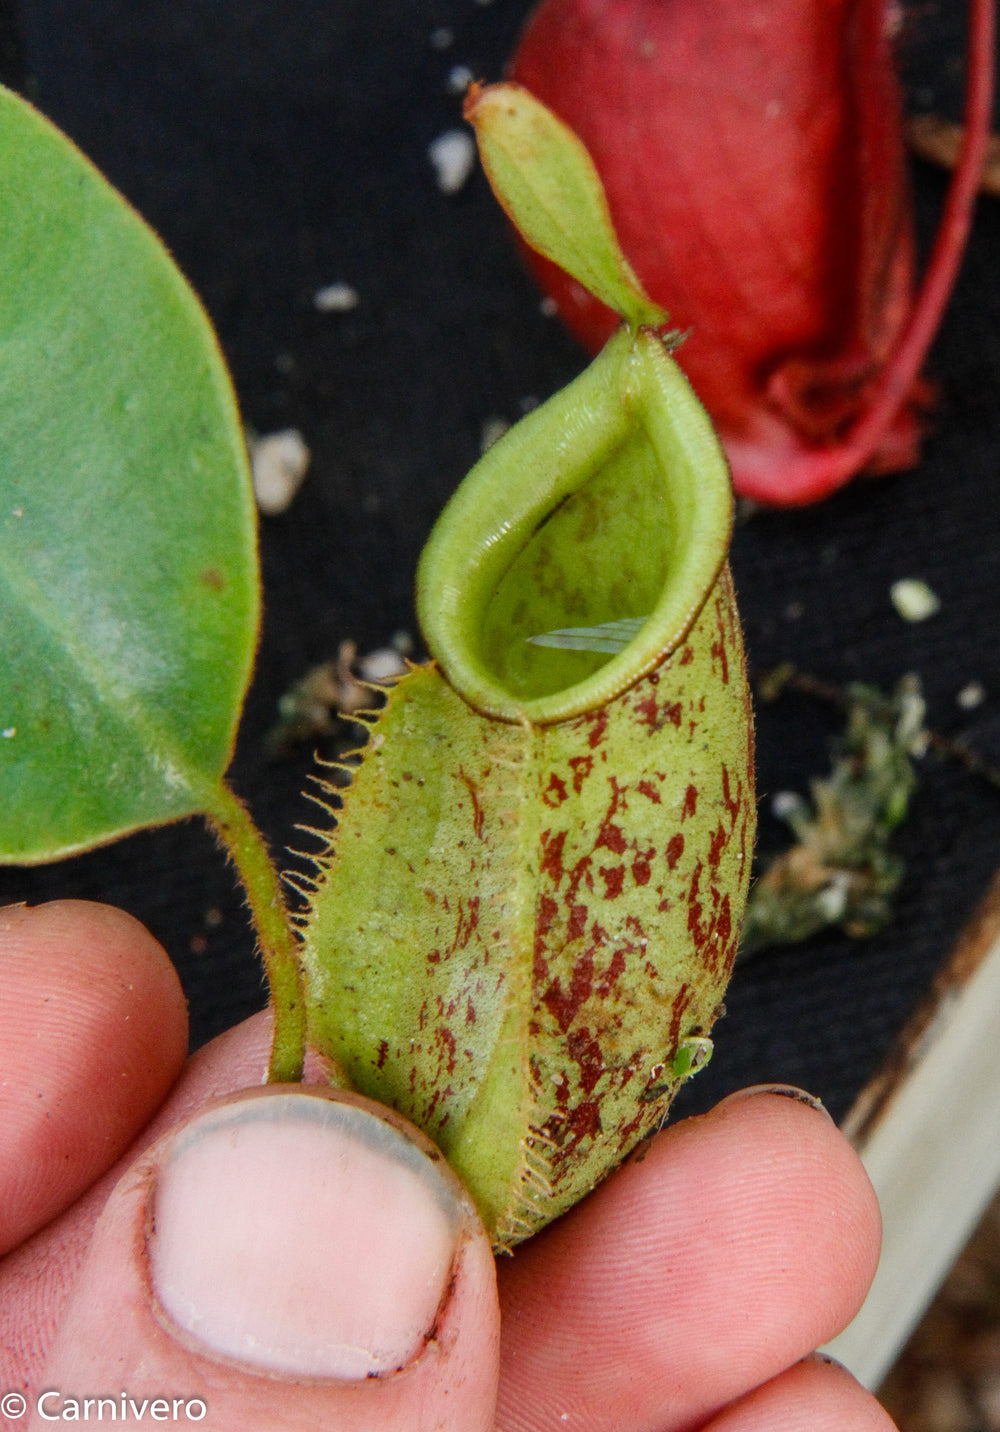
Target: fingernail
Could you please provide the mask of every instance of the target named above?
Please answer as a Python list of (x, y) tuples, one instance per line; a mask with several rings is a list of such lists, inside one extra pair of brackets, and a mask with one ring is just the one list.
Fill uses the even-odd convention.
[(821, 1349), (808, 1354), (802, 1359), (803, 1363), (815, 1363), (821, 1365), (830, 1366), (843, 1371), (847, 1373), (848, 1370), (842, 1362), (828, 1353)]
[(152, 1193), (149, 1245), (150, 1271), (154, 1297), (172, 1332), (194, 1349), (277, 1373), (357, 1380), (403, 1367), (417, 1355), (434, 1326), (448, 1289), (459, 1239), (472, 1209), (436, 1149), (413, 1142), (382, 1115), (326, 1092), (266, 1088), (212, 1108), (186, 1127), (167, 1150)]
[(784, 1097), (803, 1104), (821, 1113), (828, 1118), (832, 1118), (821, 1100), (804, 1090), (796, 1086), (778, 1083), (766, 1083), (742, 1089), (727, 1097), (723, 1103), (761, 1096), (769, 1096)]

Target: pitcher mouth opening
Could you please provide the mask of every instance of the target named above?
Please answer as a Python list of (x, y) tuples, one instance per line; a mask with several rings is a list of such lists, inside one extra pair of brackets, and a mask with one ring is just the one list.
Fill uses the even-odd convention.
[(510, 431), (491, 448), (451, 499), (426, 546), (418, 572), (417, 605), (424, 638), (446, 677), (472, 706), (495, 718), (545, 724), (572, 718), (606, 703), (654, 668), (682, 640), (699, 612), (725, 559), (731, 525), (732, 498), (726, 458), (701, 406), (655, 332), (621, 329), (585, 373)]

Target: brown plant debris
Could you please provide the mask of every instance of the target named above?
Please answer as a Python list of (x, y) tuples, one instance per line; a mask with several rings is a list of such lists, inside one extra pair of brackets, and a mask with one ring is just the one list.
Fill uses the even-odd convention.
[[(851, 685), (844, 694), (847, 710), (847, 730), (833, 745), (831, 774), (810, 782), (811, 801), (793, 792), (782, 792), (773, 798), (772, 809), (789, 825), (797, 843), (770, 861), (750, 892), (740, 949), (742, 958), (768, 946), (802, 941), (828, 927), (839, 927), (854, 938), (873, 935), (893, 917), (893, 899), (905, 872), (904, 862), (891, 848), (892, 835), (904, 818), (916, 783), (914, 758), (923, 754), (929, 741), (924, 728), (925, 705), (916, 675), (903, 676), (891, 697), (864, 685)], [(790, 668), (782, 668), (762, 683), (762, 696), (773, 698), (790, 681), (801, 687), (804, 681)]]
[(336, 658), (314, 666), (279, 698), (279, 719), (266, 738), (269, 754), (277, 757), (306, 742), (346, 734), (346, 727), (357, 712), (376, 708), (381, 700), (379, 688), (391, 684), (408, 669), (406, 657), (414, 644), (407, 633), (397, 633), (390, 645), (359, 657), (355, 643), (349, 639), (340, 643)]
[[(908, 142), (913, 152), (919, 157), (950, 170), (956, 167), (964, 138), (964, 127), (934, 114), (921, 114), (910, 117), (907, 127)], [(989, 139), (980, 187), (983, 193), (1000, 196), (1000, 136), (993, 134)]]

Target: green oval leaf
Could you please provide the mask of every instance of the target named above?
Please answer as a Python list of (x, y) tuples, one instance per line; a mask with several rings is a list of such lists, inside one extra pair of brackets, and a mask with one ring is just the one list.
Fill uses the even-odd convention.
[(464, 108), (465, 117), (474, 127), (483, 166), (496, 196), (527, 244), (556, 263), (610, 308), (622, 315), (633, 326), (663, 327), (669, 315), (648, 297), (618, 243), (603, 186), (589, 153), (571, 129), (521, 85), (508, 83), (471, 87)]
[(0, 93), (0, 637), (0, 860), (23, 862), (46, 860), (211, 806), (229, 758), (254, 652), (259, 607), (254, 506), (240, 423), (228, 375), (206, 316), (156, 237), (69, 141), (21, 99)]

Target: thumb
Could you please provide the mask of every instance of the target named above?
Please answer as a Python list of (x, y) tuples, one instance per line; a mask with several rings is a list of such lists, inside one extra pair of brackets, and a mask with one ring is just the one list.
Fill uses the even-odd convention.
[(34, 1392), (32, 1428), (68, 1417), (97, 1419), (100, 1399), (109, 1399), (104, 1420), (193, 1422), (218, 1432), (331, 1427), (376, 1432), (493, 1428), (497, 1377), (498, 1317), (492, 1255), (472, 1203), (433, 1144), (394, 1113), (357, 1096), (316, 1088), (270, 1086), (220, 1100), (150, 1147), (119, 1183), (104, 1209), (45, 1370), (45, 1387)]

